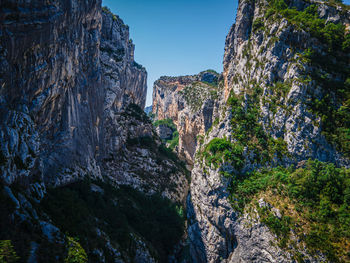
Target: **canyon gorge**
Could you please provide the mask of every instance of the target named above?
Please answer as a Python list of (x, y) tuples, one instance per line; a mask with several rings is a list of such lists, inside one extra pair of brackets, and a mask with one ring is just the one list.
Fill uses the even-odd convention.
[(350, 7), (337, 1), (291, 0), (240, 0), (235, 20), (226, 39), (222, 73), (206, 70), (195, 75), (161, 77), (154, 83), (152, 107), (146, 110), (147, 70), (134, 59), (135, 46), (129, 36), (129, 27), (100, 0), (32, 0), (26, 1), (4, 0), (0, 5), (0, 227), (0, 262), (173, 262), (227, 262), (350, 262)]

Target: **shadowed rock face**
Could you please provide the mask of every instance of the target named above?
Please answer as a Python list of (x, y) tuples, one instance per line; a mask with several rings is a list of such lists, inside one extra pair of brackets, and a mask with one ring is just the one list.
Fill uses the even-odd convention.
[(145, 101), (147, 89), (147, 73), (145, 69), (134, 61), (134, 45), (129, 37), (129, 28), (118, 16), (109, 14), (108, 12), (103, 12), (102, 15), (103, 26), (101, 31), (102, 35), (102, 39), (100, 48), (101, 52), (101, 63), (104, 77), (103, 80), (103, 85), (106, 90), (105, 105), (105, 109), (111, 108), (119, 110), (125, 108), (128, 104), (133, 103), (137, 104), (143, 109), (145, 106)]
[(131, 102), (145, 107), (147, 71), (134, 61), (134, 46), (129, 39), (128, 27), (117, 17), (108, 12), (101, 12), (101, 1), (90, 0), (86, 1), (57, 1), (2, 1), (1, 6), (0, 37), (0, 83), (1, 91), (0, 96), (1, 148), (4, 161), (2, 166), (3, 176), (8, 182), (12, 182), (18, 177), (43, 177), (44, 181), (55, 184), (64, 183), (88, 173), (97, 176), (101, 175), (97, 164), (104, 154), (103, 150), (111, 143), (105, 140), (105, 118), (123, 110)]
[[(112, 186), (121, 185), (132, 187), (141, 196), (155, 194), (168, 198), (173, 202), (184, 203), (188, 190), (187, 171), (175, 155), (167, 150), (155, 132), (152, 124), (142, 110), (145, 106), (147, 73), (145, 69), (134, 61), (134, 46), (129, 37), (129, 29), (120, 18), (101, 6), (101, 0), (85, 0), (21, 1), (7, 0), (0, 3), (0, 196), (2, 201), (0, 207), (0, 219), (11, 231), (1, 228), (0, 239), (11, 239), (22, 259), (41, 262), (62, 262), (67, 255), (67, 238), (64, 233), (68, 232), (55, 215), (43, 212), (50, 190), (59, 191), (75, 186), (82, 190), (85, 183), (81, 179), (100, 179), (106, 188), (117, 190)], [(99, 220), (90, 212), (99, 198), (107, 198), (103, 189), (89, 182), (91, 190), (85, 188), (85, 197), (95, 201), (86, 202), (91, 229), (85, 229), (94, 236), (83, 236), (90, 262), (119, 262), (157, 262), (157, 248), (165, 258), (173, 252), (151, 246), (144, 236), (131, 229), (123, 229), (118, 223)], [(114, 234), (115, 229), (126, 232), (133, 245), (122, 244), (121, 237)], [(116, 195), (112, 198), (114, 207), (121, 206)], [(62, 194), (63, 206), (71, 204), (73, 199), (65, 200)], [(79, 217), (82, 207), (77, 204), (77, 212), (71, 215)], [(127, 219), (118, 213), (113, 214), (122, 221)], [(93, 191), (101, 194), (96, 200)], [(47, 248), (51, 246), (56, 247), (51, 251)], [(174, 204), (173, 210), (177, 216)], [(28, 227), (22, 228), (27, 223)]]
[[(15, 172), (14, 164), (29, 176), (27, 167), (36, 169), (32, 173), (40, 176), (40, 169), (43, 173), (46, 181), (55, 181), (54, 175), (61, 172), (62, 167), (71, 167), (80, 163), (82, 167), (87, 167), (92, 170), (95, 150), (99, 140), (95, 125), (103, 110), (97, 106), (103, 102), (103, 92), (100, 85), (101, 81), (101, 72), (99, 58), (99, 51), (101, 23), (101, 16), (100, 1), (74, 1), (41, 1), (4, 1), (1, 5), (1, 63), (1, 97), (2, 149), (7, 160), (7, 168), (3, 176), (10, 182), (22, 174)], [(16, 165), (13, 161), (14, 156), (18, 156)], [(39, 165), (36, 161), (39, 156), (41, 160)], [(32, 131), (27, 134), (26, 130)]]

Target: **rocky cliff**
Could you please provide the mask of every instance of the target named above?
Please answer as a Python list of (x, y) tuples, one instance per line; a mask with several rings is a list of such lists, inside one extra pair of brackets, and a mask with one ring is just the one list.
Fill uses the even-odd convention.
[(27, 3), (6, 1), (2, 6), (1, 36), (1, 58), (2, 64), (1, 91), (3, 127), (8, 127), (2, 130), (2, 150), (5, 161), (2, 170), (7, 181), (11, 183), (18, 177), (43, 176), (44, 180), (54, 184), (69, 181), (68, 171), (78, 177), (87, 172), (98, 175), (99, 171), (96, 163), (110, 143), (104, 139), (105, 119), (124, 108), (132, 101), (144, 108), (147, 72), (133, 60), (134, 47), (129, 38), (128, 28), (120, 19), (108, 12), (102, 12), (100, 1), (87, 1), (81, 6), (76, 2), (54, 2), (49, 5), (41, 2)]
[[(99, 58), (99, 53), (101, 22), (100, 1), (86, 1), (81, 5), (73, 1), (54, 1), (49, 4), (44, 1), (28, 2), (6, 1), (1, 4), (2, 9), (1, 20), (1, 118), (2, 128), (1, 135), (3, 162), (2, 168), (3, 177), (7, 182), (12, 183), (18, 178), (27, 178), (29, 182), (32, 177), (44, 178), (46, 182), (58, 183), (60, 179), (55, 175), (65, 173), (64, 168), (79, 171), (78, 164), (85, 169), (91, 171), (96, 171), (94, 158), (95, 150), (99, 143), (96, 124), (101, 111), (97, 105), (103, 104), (103, 95), (100, 91), (101, 73)], [(82, 154), (76, 154), (76, 148)]]
[[(226, 38), (223, 76), (211, 71), (206, 71), (194, 76), (162, 77), (154, 85), (152, 109), (159, 136), (144, 111), (147, 72), (134, 61), (134, 46), (129, 37), (129, 28), (107, 8), (101, 8), (101, 1), (89, 0), (20, 1), (6, 0), (0, 4), (0, 180), (0, 253), (6, 253), (7, 261), (32, 262), (122, 262), (189, 262), (223, 262), (348, 262), (350, 239), (350, 147), (349, 143), (350, 97), (349, 61), (350, 57), (349, 7), (337, 2), (266, 0), (241, 0), (239, 4), (236, 21)], [(171, 145), (180, 156), (193, 166), (189, 194), (186, 168), (173, 151), (165, 146), (162, 140), (172, 139)], [(186, 196), (187, 210), (182, 209)]]
[(132, 103), (139, 105), (143, 109), (145, 106), (145, 101), (147, 89), (147, 73), (145, 69), (134, 60), (134, 51), (135, 47), (129, 37), (129, 28), (118, 16), (111, 13), (108, 8), (104, 8), (102, 14), (101, 45), (100, 44), (101, 58), (101, 64), (104, 76), (103, 80), (103, 85), (107, 90), (107, 94), (105, 98), (105, 109), (111, 108), (119, 110)]
[[(182, 237), (183, 229), (182, 204), (187, 193), (188, 185), (184, 165), (161, 142), (147, 117), (141, 109), (145, 107), (147, 71), (134, 61), (134, 46), (129, 37), (129, 29), (117, 15), (112, 14), (108, 8), (101, 8), (101, 1), (10, 1), (1, 1), (0, 10), (0, 116), (1, 222), (0, 240), (11, 240), (22, 262), (62, 262), (73, 256), (76, 250), (82, 258), (88, 258), (90, 262), (152, 262), (163, 261), (173, 252), (173, 248)], [(161, 239), (173, 240), (163, 246)], [(155, 229), (156, 233), (151, 234), (148, 229)], [(150, 212), (143, 212), (144, 207), (148, 207)], [(176, 233), (169, 231), (176, 228)]]
[[(217, 104), (227, 106), (221, 109), (219, 124), (206, 135), (201, 145), (197, 146), (197, 156), (191, 178), (191, 194), (188, 200), (189, 236), (191, 243), (191, 254), (195, 262), (348, 262), (348, 232), (343, 229), (336, 230), (338, 222), (345, 222), (349, 216), (335, 216), (339, 208), (350, 213), (345, 196), (350, 186), (340, 174), (349, 174), (348, 136), (349, 126), (349, 23), (350, 13), (347, 6), (331, 2), (241, 0), (239, 4), (236, 20), (227, 37), (224, 61), (224, 91)], [(339, 200), (335, 201), (324, 185), (334, 185), (330, 188), (339, 190)], [(338, 188), (332, 183), (332, 179), (342, 181), (343, 187)], [(320, 214), (326, 211), (331, 214), (325, 217)], [(323, 206), (327, 201), (333, 208)], [(324, 179), (325, 172), (332, 176)], [(288, 171), (282, 166), (289, 167)]]
[(199, 136), (204, 135), (209, 129), (215, 120), (214, 111), (214, 103), (217, 99), (220, 92), (223, 87), (222, 79), (219, 74), (213, 71), (204, 71), (197, 75), (177, 77), (162, 77), (154, 83), (153, 94), (153, 101), (152, 110), (156, 120), (171, 119), (176, 126), (179, 134), (179, 139), (177, 151), (179, 156), (186, 160), (188, 163), (193, 164), (195, 151), (198, 142)]

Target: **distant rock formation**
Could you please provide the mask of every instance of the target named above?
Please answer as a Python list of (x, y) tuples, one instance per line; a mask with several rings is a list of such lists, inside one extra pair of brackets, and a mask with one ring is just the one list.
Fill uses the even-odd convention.
[(214, 118), (214, 103), (223, 88), (223, 84), (221, 76), (216, 72), (208, 70), (193, 76), (171, 77), (162, 77), (154, 83), (153, 94), (153, 101), (152, 110), (157, 120), (168, 119), (172, 119), (179, 133), (179, 142), (178, 153), (181, 158), (185, 159), (188, 163), (193, 164), (195, 151), (198, 139), (197, 135), (204, 135), (212, 125)]

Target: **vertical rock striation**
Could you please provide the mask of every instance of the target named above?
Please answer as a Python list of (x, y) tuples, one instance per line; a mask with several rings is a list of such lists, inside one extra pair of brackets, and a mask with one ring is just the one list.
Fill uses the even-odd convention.
[(1, 149), (4, 156), (4, 163), (2, 167), (3, 177), (9, 182), (13, 182), (18, 177), (40, 177), (43, 173), (45, 182), (57, 183), (60, 179), (56, 175), (65, 173), (64, 169), (77, 170), (78, 165), (96, 173), (94, 157), (99, 140), (96, 130), (97, 117), (102, 113), (98, 106), (103, 102), (103, 93), (100, 87), (101, 75), (99, 52), (101, 22), (100, 1), (91, 1), (82, 2), (74, 1), (34, 1), (3, 1), (1, 5), (1, 21), (0, 25), (1, 39), (1, 118)]
[(104, 149), (109, 149), (112, 142), (105, 139), (110, 134), (105, 134), (106, 127), (115, 113), (120, 113), (130, 102), (144, 107), (147, 88), (146, 84), (147, 74), (144, 68), (134, 61), (134, 46), (129, 38), (128, 28), (121, 19), (106, 10), (101, 11), (101, 2), (90, 0), (82, 4), (77, 1), (55, 1), (48, 4), (44, 2), (23, 2), (5, 1), (2, 5), (2, 20), (0, 25), (1, 39), (1, 110), (2, 166), (3, 176), (9, 184), (19, 177), (43, 177), (44, 181), (53, 184), (66, 183), (87, 173), (100, 177), (99, 160), (106, 154)]
[(129, 37), (129, 28), (118, 16), (111, 13), (108, 9), (104, 8), (102, 15), (101, 44), (100, 48), (101, 52), (101, 63), (103, 75), (103, 85), (106, 89), (105, 104), (105, 109), (115, 109), (119, 110), (124, 108), (131, 103), (137, 104), (143, 109), (145, 106), (145, 101), (147, 89), (147, 72), (143, 67), (135, 62), (134, 57), (134, 51), (135, 47), (132, 41)]
[[(145, 105), (147, 86), (147, 71), (134, 60), (134, 46), (129, 37), (129, 29), (118, 16), (112, 14), (108, 8), (101, 8), (101, 0), (85, 0), (21, 1), (5, 0), (0, 3), (0, 196), (0, 220), (1, 224), (0, 239), (11, 239), (22, 260), (30, 258), (29, 262), (63, 262), (72, 241), (63, 232), (78, 236), (91, 262), (156, 262), (170, 256), (172, 247), (160, 245), (155, 240), (164, 234), (174, 236), (172, 232), (161, 231), (155, 239), (139, 228), (142, 223), (160, 219), (158, 213), (146, 216), (142, 213), (142, 203), (151, 200), (158, 200), (149, 207), (169, 216), (172, 212), (174, 221), (181, 233), (183, 224), (173, 202), (184, 203), (188, 191), (187, 172), (182, 163), (161, 143), (143, 109)], [(147, 217), (140, 223), (136, 221), (129, 225), (127, 213), (135, 213)], [(182, 238), (179, 232), (171, 244)], [(89, 226), (79, 233), (82, 225)], [(59, 208), (51, 210), (58, 204)]]

